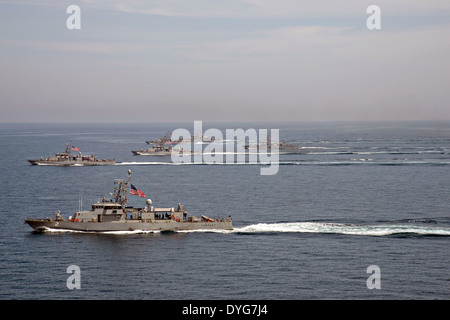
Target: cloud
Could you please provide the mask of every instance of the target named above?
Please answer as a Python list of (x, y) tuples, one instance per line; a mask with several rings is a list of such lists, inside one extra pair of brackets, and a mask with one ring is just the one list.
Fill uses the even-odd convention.
[(172, 17), (175, 16), (182, 16), (186, 15), (182, 13), (177, 13), (172, 11), (168, 11), (168, 10), (164, 8), (152, 7), (144, 7), (140, 6), (132, 5), (128, 3), (118, 3), (113, 6), (118, 10), (118, 11), (126, 13), (136, 13), (150, 15), (156, 15)]
[[(345, 17), (357, 15), (365, 15), (365, 10), (369, 5), (374, 4), (372, 0), (320, 0), (310, 1), (288, 0), (194, 0), (187, 1), (178, 0), (82, 0), (79, 4), (81, 8), (97, 8), (101, 10), (113, 10), (128, 13), (174, 17), (214, 17), (233, 18), (237, 17), (244, 18), (267, 17), (304, 17), (309, 16), (324, 17)], [(450, 5), (449, 0), (435, 0), (431, 1), (415, 0), (377, 0), (375, 4), (381, 7), (383, 13), (394, 15), (427, 15), (432, 14), (449, 15)], [(49, 0), (2, 0), (0, 4), (62, 7), (61, 3)]]
[[(159, 1), (137, 0), (85, 0), (84, 3), (97, 6), (110, 7), (122, 12), (175, 17), (173, 16), (196, 17), (239, 17), (243, 18), (254, 17), (270, 17), (317, 16), (328, 17), (335, 16), (364, 15), (366, 9), (374, 1), (348, 0), (339, 1), (333, 0), (299, 1), (295, 0), (222, 0), (192, 0), (188, 1), (170, 0)], [(378, 0), (376, 4), (388, 13), (395, 15), (402, 15), (438, 13), (448, 13), (450, 3), (446, 0), (437, 0), (424, 2), (423, 0)]]
[(86, 3), (99, 6), (108, 7), (111, 9), (126, 13), (163, 16), (170, 17), (235, 17), (244, 16), (245, 11), (245, 4), (240, 0), (217, 1), (215, 0), (198, 0), (188, 1), (170, 0), (160, 1), (124, 0), (113, 0), (105, 1), (87, 0)]
[(120, 42), (104, 42), (106, 43), (87, 41), (72, 41), (40, 40), (32, 40), (28, 41), (24, 40), (0, 40), (0, 46), (25, 47), (36, 50), (72, 53), (82, 53), (105, 54), (114, 54), (126, 52), (128, 53), (142, 51), (149, 47), (145, 44)]
[(305, 53), (318, 48), (331, 48), (342, 41), (344, 33), (350, 28), (342, 27), (327, 27), (316, 25), (318, 26), (292, 26), (259, 31), (230, 39), (218, 41), (210, 41), (197, 44), (186, 48), (181, 54), (185, 54), (186, 57), (192, 61), (232, 61), (257, 62), (273, 60), (283, 60), (288, 57), (293, 58), (299, 58)]

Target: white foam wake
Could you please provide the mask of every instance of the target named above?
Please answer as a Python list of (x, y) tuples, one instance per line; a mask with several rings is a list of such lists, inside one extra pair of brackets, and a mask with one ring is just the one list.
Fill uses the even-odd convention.
[(144, 234), (156, 233), (160, 233), (160, 231), (158, 230), (144, 231), (146, 230), (135, 230), (113, 231), (84, 231), (80, 230), (62, 229), (58, 229), (46, 227), (43, 227), (43, 232), (50, 233), (84, 233), (101, 234), (122, 235)]
[[(359, 225), (351, 224), (313, 222), (312, 222), (292, 222), (288, 223), (260, 223), (232, 229), (234, 230), (210, 229), (184, 230), (173, 231), (180, 233), (210, 233), (233, 234), (247, 234), (270, 233), (314, 233), (337, 234), (351, 235), (372, 236), (386, 236), (400, 234), (405, 234), (431, 236), (450, 236), (450, 228), (442, 226), (430, 225), (400, 224)], [(143, 234), (160, 233), (160, 231), (128, 230), (124, 231), (114, 231), (92, 232), (78, 231), (62, 229), (54, 229), (46, 228), (45, 232), (65, 232), (106, 234), (117, 235), (128, 235)]]
[[(272, 161), (270, 165), (294, 165), (296, 166), (301, 165), (308, 166), (306, 165), (320, 166), (318, 165), (327, 166), (352, 165), (377, 165), (381, 166), (406, 165), (450, 165), (450, 161), (443, 161), (439, 160), (433, 161), (427, 160), (425, 161), (409, 160), (375, 161), (370, 158), (353, 158), (349, 160), (323, 161)], [(222, 162), (202, 162), (198, 163), (192, 162), (187, 163), (165, 162), (121, 162), (115, 164), (117, 165), (178, 165), (182, 166), (187, 165), (248, 165), (267, 165), (260, 162), (250, 162), (246, 161), (244, 162), (234, 162), (230, 163)]]
[(263, 223), (256, 224), (234, 229), (234, 232), (249, 233), (321, 233), (342, 234), (355, 235), (378, 236), (384, 236), (398, 234), (438, 235), (445, 236), (450, 236), (450, 228), (431, 226), (410, 225), (406, 224), (366, 225), (340, 224), (334, 223), (300, 222), (293, 222), (291, 223), (273, 223), (269, 224)]

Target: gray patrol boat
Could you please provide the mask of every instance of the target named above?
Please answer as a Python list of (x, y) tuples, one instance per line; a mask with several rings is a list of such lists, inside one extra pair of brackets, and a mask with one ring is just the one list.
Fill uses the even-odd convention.
[[(104, 165), (113, 165), (117, 162), (114, 159), (110, 160), (102, 159), (98, 159), (93, 155), (82, 155), (79, 151), (79, 149), (73, 146), (72, 141), (66, 145), (65, 152), (57, 153), (55, 156), (44, 159), (44, 158), (28, 160), (32, 165), (39, 165), (62, 166), (81, 166)], [(78, 152), (78, 154), (72, 154), (72, 150)]]
[[(203, 215), (199, 217), (195, 216), (188, 216), (187, 212), (180, 203), (177, 208), (156, 208), (151, 206), (152, 202), (149, 198), (146, 201), (147, 206), (143, 208), (136, 208), (127, 206), (128, 187), (131, 177), (131, 170), (128, 170), (128, 176), (126, 180), (116, 179), (113, 183), (118, 186), (114, 188), (113, 199), (107, 200), (103, 197), (102, 201), (91, 205), (92, 209), (88, 211), (79, 211), (65, 219), (61, 216), (60, 210), (55, 214), (55, 218), (37, 219), (28, 218), (24, 221), (29, 225), (37, 232), (43, 232), (54, 229), (75, 231), (94, 232), (121, 231), (168, 231), (191, 230), (233, 230), (231, 217), (214, 219)], [(131, 189), (136, 190), (132, 185)]]
[(139, 155), (144, 156), (148, 155), (155, 156), (170, 156), (172, 155), (172, 151), (178, 152), (179, 151), (175, 150), (170, 146), (171, 147), (166, 147), (162, 145), (156, 145), (152, 147), (145, 149), (130, 151), (135, 155)]
[(171, 145), (175, 145), (183, 142), (183, 140), (181, 139), (176, 140), (172, 139), (172, 134), (169, 130), (163, 137), (155, 140), (150, 140), (146, 141), (146, 144), (154, 145), (152, 144), (163, 145), (169, 143), (171, 143)]
[(172, 145), (176, 145), (182, 143), (187, 144), (185, 143), (206, 142), (211, 142), (215, 141), (215, 138), (202, 135), (201, 136), (193, 135), (192, 135), (190, 139), (185, 139), (185, 140), (180, 138), (178, 139), (173, 139), (172, 134), (169, 130), (164, 137), (154, 140), (150, 140), (146, 141), (146, 143), (152, 145), (152, 144), (156, 144), (163, 145), (169, 143)]

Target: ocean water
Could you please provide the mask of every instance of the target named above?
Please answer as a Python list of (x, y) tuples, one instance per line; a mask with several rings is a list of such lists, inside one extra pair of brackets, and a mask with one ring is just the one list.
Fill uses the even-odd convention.
[[(261, 164), (172, 165), (169, 157), (133, 156), (131, 150), (146, 148), (145, 141), (160, 137), (170, 130), (181, 128), (191, 130), (194, 124), (0, 124), (0, 162), (1, 172), (0, 213), (0, 299), (147, 299), (151, 300), (216, 299), (298, 300), (307, 299), (450, 299), (450, 122), (389, 123), (326, 123), (202, 124), (205, 128), (263, 128), (280, 130), (280, 139), (300, 144), (299, 154), (280, 154), (278, 174), (265, 176), (260, 174)], [(191, 215), (218, 217), (232, 216), (235, 229), (231, 231), (85, 233), (53, 231), (36, 235), (24, 221), (27, 217), (43, 218), (52, 217), (59, 209), (65, 219), (81, 208), (86, 209), (112, 191), (114, 178), (125, 178), (128, 169), (132, 169), (132, 183), (152, 199), (154, 206), (171, 207), (181, 202)], [(27, 159), (51, 156), (62, 151), (69, 140), (85, 154), (93, 153), (100, 158), (115, 158), (119, 163), (113, 166), (81, 167), (30, 166)], [(67, 286), (67, 267), (79, 265), (81, 289), (71, 290)], [(372, 265), (379, 266), (379, 289), (369, 289), (366, 282), (372, 274), (366, 271)], [(145, 199), (130, 195), (129, 205), (144, 206)]]

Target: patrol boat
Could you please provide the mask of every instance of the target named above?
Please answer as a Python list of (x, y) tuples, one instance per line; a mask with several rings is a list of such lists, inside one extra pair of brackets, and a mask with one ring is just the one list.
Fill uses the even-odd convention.
[(169, 130), (164, 137), (154, 140), (150, 140), (146, 141), (146, 144), (150, 144), (151, 145), (155, 144), (161, 145), (168, 144), (175, 145), (183, 143), (183, 144), (201, 142), (211, 142), (215, 141), (215, 138), (202, 135), (200, 136), (195, 135), (191, 135), (190, 139), (183, 139), (181, 138), (177, 139), (173, 139), (172, 133)]
[(249, 144), (245, 145), (245, 149), (248, 150), (257, 150), (261, 149), (270, 150), (273, 148), (278, 148), (279, 151), (298, 151), (300, 148), (298, 144), (294, 144), (283, 141), (278, 141), (280, 142), (273, 141), (272, 137), (268, 134), (267, 139), (267, 140), (258, 144), (254, 144), (250, 145)]
[(163, 145), (167, 143), (172, 143), (170, 144), (175, 145), (183, 142), (183, 140), (182, 139), (174, 140), (170, 137), (172, 137), (172, 134), (169, 130), (166, 134), (166, 135), (159, 139), (146, 141), (146, 143), (151, 145), (154, 144)]
[(162, 156), (171, 156), (173, 148), (170, 146), (171, 147), (166, 147), (162, 145), (156, 145), (152, 147), (145, 149), (130, 151), (135, 155), (143, 155)]
[[(57, 153), (55, 156), (44, 159), (44, 158), (28, 160), (32, 165), (40, 165), (63, 166), (81, 166), (104, 165), (113, 165), (117, 162), (114, 159), (110, 160), (101, 159), (97, 159), (94, 155), (82, 155), (79, 150), (79, 148), (74, 147), (71, 140), (66, 146), (65, 151), (61, 153)], [(78, 152), (78, 154), (72, 154), (72, 150)]]
[(168, 231), (191, 230), (232, 230), (232, 220), (230, 216), (226, 218), (210, 218), (204, 215), (196, 216), (188, 216), (186, 211), (183, 206), (179, 203), (176, 209), (174, 207), (164, 208), (153, 208), (151, 199), (146, 200), (147, 207), (141, 208), (127, 207), (128, 185), (131, 185), (130, 194), (136, 194), (141, 197), (146, 197), (143, 193), (130, 184), (131, 174), (131, 170), (128, 170), (128, 176), (126, 180), (120, 179), (116, 179), (113, 184), (117, 185), (111, 194), (114, 198), (107, 201), (104, 196), (100, 202), (93, 204), (91, 210), (75, 212), (74, 216), (69, 216), (67, 220), (63, 218), (60, 211), (56, 213), (54, 218), (38, 219), (33, 219), (29, 218), (24, 221), (29, 225), (37, 232), (43, 232), (54, 229), (74, 231), (95, 232), (124, 231)]

